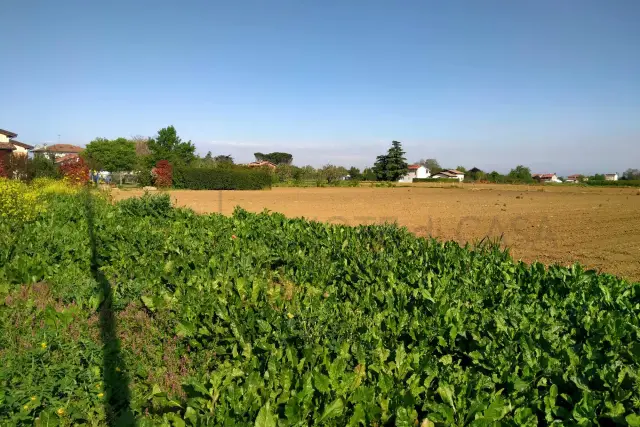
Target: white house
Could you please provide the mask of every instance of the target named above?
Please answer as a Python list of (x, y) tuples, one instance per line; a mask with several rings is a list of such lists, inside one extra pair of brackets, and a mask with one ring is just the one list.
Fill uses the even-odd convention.
[(610, 181), (617, 181), (618, 179), (618, 174), (616, 173), (612, 174), (605, 174), (605, 180)]
[(543, 174), (533, 174), (532, 177), (535, 180), (542, 183), (560, 183), (562, 182), (557, 176), (555, 173), (545, 173)]
[(578, 174), (572, 174), (574, 175), (569, 175), (566, 180), (567, 183), (576, 183), (580, 182), (581, 179), (585, 179), (584, 178), (582, 175)]
[(444, 170), (437, 173), (431, 176), (432, 178), (437, 179), (435, 178), (448, 179), (457, 179), (461, 183), (464, 179), (464, 173), (460, 171), (453, 169), (449, 169), (451, 170)]
[(72, 155), (76, 156), (85, 149), (81, 147), (68, 144), (55, 144), (53, 145), (40, 147), (35, 149), (31, 150), (33, 153), (37, 153), (53, 155), (56, 159), (63, 158), (72, 158), (66, 156)]
[[(3, 147), (6, 147), (5, 150), (11, 150), (13, 155), (27, 155), (29, 150), (33, 148), (33, 146), (23, 143), (12, 138), (17, 137), (17, 134), (0, 128), (0, 144), (3, 144)], [(12, 150), (10, 146), (14, 146)]]
[(428, 169), (421, 165), (408, 165), (408, 173), (400, 178), (397, 182), (407, 183), (411, 183), (415, 178), (421, 179), (430, 177), (430, 173)]

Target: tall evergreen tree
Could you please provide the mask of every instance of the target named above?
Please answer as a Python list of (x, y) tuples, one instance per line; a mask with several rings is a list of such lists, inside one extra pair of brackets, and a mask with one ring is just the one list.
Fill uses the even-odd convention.
[(391, 146), (386, 155), (378, 155), (374, 165), (373, 170), (378, 180), (387, 181), (396, 181), (408, 172), (408, 165), (404, 156), (406, 154), (402, 149), (401, 142), (397, 141), (393, 141)]

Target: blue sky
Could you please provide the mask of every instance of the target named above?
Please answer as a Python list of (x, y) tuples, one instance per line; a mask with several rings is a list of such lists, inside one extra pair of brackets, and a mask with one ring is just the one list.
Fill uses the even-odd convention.
[(231, 154), (239, 161), (250, 161), (254, 151), (291, 151), (295, 164), (367, 166), (395, 139), (403, 142), (409, 161), (435, 156), (443, 166), (462, 166), (504, 171), (518, 164), (529, 165), (534, 172), (585, 173), (619, 171), (640, 164), (640, 0), (469, 0), (427, 1), (356, 0), (110, 1), (37, 1), (5, 0), (2, 7), (3, 25), (0, 46), (4, 59), (0, 80), (4, 102), (0, 103), (0, 127), (16, 132), (25, 143), (61, 142), (83, 145), (98, 136), (111, 137), (154, 134), (159, 128), (173, 124), (183, 139), (193, 140), (200, 153)]

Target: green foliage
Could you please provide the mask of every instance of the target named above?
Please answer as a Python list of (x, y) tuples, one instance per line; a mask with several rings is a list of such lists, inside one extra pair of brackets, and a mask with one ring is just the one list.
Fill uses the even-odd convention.
[(259, 168), (247, 168), (243, 167), (227, 168), (190, 168), (175, 168), (173, 177), (174, 185), (177, 188), (200, 190), (253, 190), (271, 188), (272, 179), (272, 175), (270, 171), (263, 170)]
[(377, 178), (375, 173), (373, 169), (371, 168), (365, 168), (363, 171), (362, 176), (363, 174), (363, 180), (368, 181), (375, 181)]
[(522, 165), (518, 165), (513, 169), (509, 172), (508, 177), (513, 180), (517, 180), (517, 181), (526, 183), (533, 182), (533, 178), (532, 177), (530, 168), (526, 167)]
[(454, 183), (458, 183), (460, 182), (456, 179), (446, 178), (414, 178), (413, 181), (414, 183), (425, 182), (439, 182)]
[(378, 180), (383, 181), (396, 181), (408, 172), (408, 165), (404, 156), (405, 153), (402, 149), (400, 141), (393, 141), (391, 146), (386, 155), (382, 155), (378, 156), (374, 165), (373, 170)]
[(620, 180), (616, 181), (600, 180), (594, 180), (590, 179), (582, 183), (591, 186), (603, 186), (624, 187), (640, 187), (640, 180)]
[(332, 183), (338, 181), (343, 177), (347, 175), (348, 171), (344, 167), (327, 164), (320, 171), (320, 176), (322, 180), (328, 183)]
[(436, 159), (422, 159), (417, 163), (419, 164), (426, 167), (430, 172), (432, 175), (437, 173), (443, 170), (439, 163)]
[(160, 218), (169, 217), (173, 211), (170, 196), (167, 194), (157, 194), (145, 193), (143, 196), (135, 198), (130, 198), (119, 201), (117, 205), (121, 213), (136, 217), (155, 217)]
[(29, 175), (30, 179), (33, 178), (51, 178), (55, 179), (60, 177), (59, 172), (54, 160), (53, 156), (41, 153), (37, 153), (33, 157)]
[(348, 173), (349, 175), (352, 180), (361, 180), (363, 179), (363, 175), (360, 171), (359, 168), (352, 166), (353, 167), (349, 168)]
[(114, 172), (131, 171), (135, 169), (137, 163), (135, 143), (125, 138), (118, 138), (114, 140), (110, 140), (103, 138), (96, 138), (88, 144), (82, 154), (86, 161), (90, 169)]
[(626, 180), (635, 181), (633, 180), (640, 181), (640, 169), (638, 169), (628, 168), (623, 174), (621, 179)]
[[(634, 425), (639, 424), (640, 285), (580, 268), (518, 263), (494, 244), (461, 247), (456, 243), (419, 238), (393, 225), (348, 227), (236, 210), (232, 216), (200, 215), (177, 209), (165, 217), (136, 214), (98, 198), (90, 223), (81, 196), (57, 196), (42, 217), (16, 235), (0, 222), (0, 235), (18, 237), (0, 241), (0, 425), (33, 425), (37, 417), (42, 425), (114, 425), (128, 405), (138, 425), (240, 425), (244, 426), (363, 425), (433, 426)], [(105, 362), (101, 321), (106, 300), (96, 279), (102, 276), (113, 285), (112, 301), (123, 364), (114, 367)], [(108, 381), (107, 371), (118, 368), (129, 381)], [(107, 400), (116, 413), (107, 421)], [(130, 401), (122, 399), (128, 383)], [(99, 274), (91, 269), (94, 257)]]
[(148, 160), (150, 165), (154, 164), (158, 161), (163, 160), (168, 160), (173, 166), (189, 165), (195, 158), (195, 146), (189, 141), (184, 142), (177, 134), (176, 130), (172, 125), (159, 130), (156, 138), (151, 138), (146, 142), (151, 153)]
[(265, 153), (256, 152), (254, 154), (256, 161), (268, 161), (276, 165), (291, 165), (293, 158), (292, 154), (280, 152), (275, 152), (264, 154)]
[(590, 180), (588, 181), (605, 181), (605, 175), (603, 174), (596, 174), (588, 179)]

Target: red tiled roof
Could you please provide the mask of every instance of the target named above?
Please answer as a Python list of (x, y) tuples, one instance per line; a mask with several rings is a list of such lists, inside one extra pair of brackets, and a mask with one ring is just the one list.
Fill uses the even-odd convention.
[(16, 149), (11, 143), (6, 143), (2, 142), (1, 144), (0, 142), (0, 150), (10, 150), (12, 151)]
[(415, 170), (419, 169), (421, 165), (415, 164), (417, 165), (409, 165), (408, 168), (410, 170)]
[(554, 177), (556, 175), (551, 173), (550, 173), (547, 173), (543, 174), (533, 174), (532, 177), (535, 178), (546, 179), (550, 179)]
[(464, 175), (464, 173), (460, 171), (453, 169), (449, 170), (446, 170), (449, 172), (453, 174), (460, 175)]
[(12, 139), (10, 139), (10, 143), (14, 145), (15, 146), (19, 146), (24, 148), (28, 150), (33, 149), (34, 147), (28, 144)]
[(17, 134), (14, 133), (3, 129), (0, 129), (0, 134), (2, 134), (10, 138), (13, 138), (17, 137)]
[(247, 165), (247, 166), (252, 167), (261, 167), (266, 166), (271, 168), (275, 168), (278, 167), (274, 164), (268, 161), (255, 161), (257, 162), (252, 162)]
[(41, 152), (62, 153), (78, 153), (83, 152), (84, 148), (77, 146), (69, 144), (55, 144), (50, 146), (39, 148), (32, 151), (37, 152)]
[(572, 179), (576, 179), (582, 177), (582, 175), (580, 174), (572, 174), (574, 175), (570, 175), (566, 178)]
[(60, 164), (73, 160), (75, 161), (79, 158), (78, 154), (68, 154), (61, 157), (55, 159), (55, 163)]

